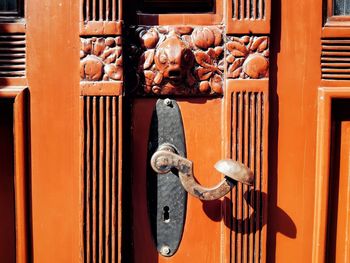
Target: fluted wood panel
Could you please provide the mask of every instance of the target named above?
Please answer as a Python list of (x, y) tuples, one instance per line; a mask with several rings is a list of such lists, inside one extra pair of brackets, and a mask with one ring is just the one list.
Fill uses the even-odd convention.
[(26, 46), (26, 39), (24, 33), (18, 33), (14, 34), (2, 34), (0, 37), (0, 77), (21, 77), (25, 76), (25, 64), (26, 58), (25, 54)]
[(227, 34), (260, 34), (269, 35), (270, 33), (271, 4), (271, 0), (227, 0), (226, 31)]
[(118, 163), (118, 129), (118, 97), (112, 96), (87, 96), (83, 98), (83, 160), (82, 200), (83, 198), (83, 234), (84, 262), (117, 262), (118, 240), (118, 233), (117, 229), (118, 221)]
[(83, 17), (84, 21), (116, 21), (119, 19), (118, 15), (119, 9), (118, 4), (118, 0), (83, 0), (82, 3)]
[(231, 133), (231, 146), (230, 159), (238, 160), (248, 166), (254, 173), (255, 178), (253, 187), (238, 183), (237, 187), (233, 189), (231, 195), (232, 205), (231, 228), (231, 258), (232, 262), (261, 262), (262, 258), (262, 243), (263, 245), (261, 230), (263, 226), (263, 217), (266, 195), (263, 183), (266, 177), (264, 163), (264, 153), (265, 149), (264, 144), (267, 137), (265, 119), (266, 121), (265, 103), (266, 97), (263, 91), (248, 91), (242, 90), (231, 93), (231, 104), (232, 108), (230, 121)]
[(350, 79), (350, 38), (337, 38), (335, 39), (322, 39), (322, 46), (321, 65), (322, 77), (323, 79), (346, 80)]
[(253, 20), (260, 19), (264, 19), (265, 17), (265, 9), (266, 3), (265, 5), (265, 0), (232, 0), (233, 7), (232, 14), (233, 19), (255, 19)]

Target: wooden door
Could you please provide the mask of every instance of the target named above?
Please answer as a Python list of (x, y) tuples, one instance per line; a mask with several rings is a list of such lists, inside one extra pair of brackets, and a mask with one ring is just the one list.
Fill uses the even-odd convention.
[[(266, 256), (267, 175), (267, 152), (269, 97), (268, 93), (269, 59), (270, 1), (215, 1), (215, 5), (210, 5), (210, 1), (202, 1), (201, 6), (205, 10), (197, 12), (196, 1), (177, 12), (176, 1), (170, 1), (165, 7), (156, 1), (139, 1), (140, 5), (136, 9), (127, 8), (126, 22), (129, 26), (126, 51), (134, 55), (128, 58), (127, 65), (131, 65), (125, 80), (130, 106), (130, 141), (129, 178), (125, 178), (130, 186), (125, 199), (131, 200), (131, 211), (126, 211), (130, 218), (131, 226), (125, 229), (132, 245), (126, 245), (127, 252), (126, 261), (131, 260), (135, 262), (227, 262), (232, 261), (243, 262), (264, 261)], [(177, 103), (181, 111), (186, 144), (187, 158), (193, 162), (193, 174), (200, 184), (206, 186), (213, 186), (225, 179), (214, 169), (214, 165), (219, 159), (230, 158), (249, 166), (255, 175), (254, 186), (250, 187), (240, 183), (228, 195), (213, 201), (203, 200), (188, 194), (186, 213), (181, 241), (176, 251), (164, 241), (159, 244), (156, 236), (163, 230), (158, 231), (151, 228), (153, 219), (150, 215), (149, 175), (147, 169), (149, 158), (149, 134), (153, 133), (151, 129), (161, 129), (151, 124), (152, 115), (158, 98), (164, 99), (168, 98)], [(170, 202), (167, 206), (167, 220), (172, 220), (173, 215), (177, 213)], [(171, 80), (177, 69), (179, 63), (178, 82)]]
[[(185, 1), (121, 0), (22, 0), (7, 0), (0, 3), (0, 167), (0, 207), (2, 215), (0, 221), (0, 257), (7, 262), (296, 262), (349, 262), (349, 164), (349, 59), (350, 39), (348, 1), (332, 0), (202, 0)], [(181, 112), (186, 148), (186, 157), (193, 162), (193, 174), (201, 185), (211, 186), (225, 178), (212, 167), (219, 159), (230, 158), (246, 165), (254, 173), (254, 185), (250, 186), (239, 183), (225, 197), (206, 202), (187, 194), (185, 221), (179, 246), (175, 254), (168, 257), (157, 250), (151, 227), (147, 187), (148, 147), (152, 116), (157, 100), (167, 98), (175, 101)]]

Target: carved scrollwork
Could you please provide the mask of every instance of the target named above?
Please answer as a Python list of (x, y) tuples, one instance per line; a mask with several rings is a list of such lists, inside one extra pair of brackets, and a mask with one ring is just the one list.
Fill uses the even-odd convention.
[(138, 82), (135, 86), (143, 88), (136, 91), (140, 94), (183, 95), (200, 95), (207, 94), (214, 95), (223, 93), (224, 51), (222, 44), (223, 40), (222, 28), (213, 26), (203, 27), (175, 26), (169, 26), (167, 27), (140, 27), (135, 30), (136, 34), (136, 44), (132, 46), (134, 56), (132, 64), (137, 66), (136, 71)]
[(122, 68), (123, 61), (122, 56), (121, 37), (93, 37), (91, 38), (81, 38), (80, 59), (80, 74), (81, 80), (90, 81), (115, 81), (123, 79), (123, 66)]
[(241, 78), (245, 79), (249, 78), (254, 79), (267, 78), (269, 73), (269, 38), (266, 36), (244, 36), (240, 37), (230, 36), (226, 44), (227, 56), (226, 54), (227, 70), (227, 78)]

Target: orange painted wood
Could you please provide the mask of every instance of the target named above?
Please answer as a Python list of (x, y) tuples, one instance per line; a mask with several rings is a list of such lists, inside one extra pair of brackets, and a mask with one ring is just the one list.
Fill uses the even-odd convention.
[(64, 0), (59, 2), (35, 0), (26, 2), (27, 77), (30, 93), (30, 106), (31, 184), (31, 206), (32, 248), (33, 262), (79, 262), (81, 257), (80, 248), (80, 206), (79, 202), (80, 196), (79, 189), (80, 175), (80, 133), (79, 98), (80, 94), (79, 83), (79, 1)]
[[(132, 193), (133, 221), (133, 252), (134, 262), (220, 262), (222, 257), (221, 252), (222, 239), (221, 234), (222, 229), (228, 227), (222, 220), (222, 208), (223, 202), (220, 200), (203, 202), (198, 199), (188, 195), (186, 220), (182, 239), (179, 249), (173, 257), (166, 258), (158, 254), (151, 236), (147, 207), (146, 185), (147, 149), (149, 125), (156, 99), (135, 99), (133, 103), (131, 159)], [(194, 175), (201, 184), (208, 186), (216, 184), (221, 180), (221, 175), (215, 171), (213, 165), (222, 158), (221, 149), (222, 136), (220, 130), (222, 120), (221, 111), (222, 103), (221, 99), (177, 99), (181, 111), (186, 139), (187, 158), (194, 162)]]
[(269, 150), (268, 157), (269, 167), (268, 224), (267, 228), (266, 257), (267, 262), (312, 262), (314, 224), (315, 178), (319, 173), (315, 166), (316, 157), (317, 109), (317, 89), (320, 85), (321, 73), (320, 65), (322, 18), (322, 2), (318, 0), (302, 1), (304, 0), (288, 1), (283, 1), (272, 2), (270, 67), (269, 118)]
[[(263, 247), (261, 261), (274, 262), (324, 262), (326, 238), (327, 173), (329, 169), (331, 98), (346, 97), (350, 86), (347, 80), (321, 80), (321, 38), (349, 38), (349, 30), (346, 23), (331, 23), (322, 28), (322, 2), (318, 0), (275, 1), (271, 8), (271, 24), (267, 21), (257, 21), (257, 8), (261, 1), (245, 1), (239, 6), (237, 1), (218, 1), (216, 14), (199, 14), (161, 15), (135, 14), (139, 22), (147, 25), (156, 24), (220, 24), (224, 18), (229, 34), (251, 33), (256, 34), (268, 33), (271, 25), (269, 108), (269, 134), (259, 140), (264, 140), (262, 149), (255, 147), (263, 141), (248, 144), (246, 130), (237, 137), (230, 139), (233, 134), (230, 125), (241, 129), (251, 120), (241, 115), (248, 111), (247, 102), (253, 101), (252, 111), (262, 107), (257, 97), (242, 96), (232, 97), (232, 102), (240, 103), (239, 114), (226, 118), (230, 113), (227, 100), (234, 90), (239, 93), (241, 82), (226, 82), (223, 99), (183, 99), (179, 102), (183, 112), (189, 159), (195, 160), (195, 175), (201, 183), (211, 185), (221, 176), (213, 171), (212, 165), (216, 160), (228, 155), (243, 160), (249, 159), (246, 148), (254, 155), (260, 150), (264, 150), (263, 162), (246, 163), (258, 171), (269, 164), (269, 179), (263, 184), (268, 190), (268, 208), (268, 226), (261, 222), (237, 222), (231, 228), (240, 229), (262, 225), (262, 232), (255, 232), (248, 235), (233, 230), (225, 224), (222, 213), (228, 214), (230, 202), (221, 201), (204, 203), (189, 197), (187, 220), (183, 240), (177, 255), (168, 262), (244, 262), (257, 256), (252, 252), (252, 247), (257, 247), (259, 239)], [(113, 22), (97, 21), (83, 21), (79, 15), (81, 11), (78, 1), (66, 0), (62, 1), (35, 0), (28, 2), (26, 11), (27, 23), (0, 25), (1, 32), (27, 32), (27, 79), (0, 79), (0, 85), (29, 85), (30, 92), (31, 196), (33, 262), (79, 262), (82, 257), (81, 230), (78, 226), (82, 224), (80, 199), (81, 195), (80, 161), (81, 131), (81, 96), (121, 95), (121, 88), (115, 93), (108, 88), (103, 91), (81, 90), (79, 82), (79, 35), (121, 34), (121, 23), (115, 21), (122, 16), (120, 7), (118, 13), (113, 13)], [(133, 176), (132, 192), (133, 204), (124, 209), (133, 209), (134, 251), (135, 262), (165, 261), (155, 252), (149, 231), (145, 199), (144, 173), (149, 122), (155, 99), (135, 99), (133, 109), (132, 160), (132, 173), (124, 176)], [(110, 233), (118, 238), (112, 245), (111, 260), (119, 259), (122, 252), (121, 231), (121, 217), (116, 211), (121, 211), (122, 203), (121, 166), (122, 146), (112, 144), (109, 149), (114, 153), (111, 163), (99, 168), (106, 169), (111, 165), (112, 174), (119, 174), (112, 185), (118, 185), (118, 197), (112, 196), (111, 206), (101, 213), (112, 213)], [(121, 97), (106, 100), (105, 108), (110, 106), (114, 115), (121, 114)], [(232, 12), (243, 12), (251, 7), (255, 10), (249, 19), (232, 19)], [(108, 124), (121, 142), (122, 119)], [(245, 188), (240, 186), (232, 194), (232, 198), (243, 202)], [(259, 82), (248, 80), (254, 91), (266, 94), (266, 84), (260, 89)], [(252, 210), (232, 210), (232, 217), (246, 217)], [(10, 97), (18, 91), (0, 89), (0, 95)], [(97, 137), (86, 146), (99, 152)], [(228, 143), (231, 139), (232, 144), (241, 143), (242, 148), (234, 152)], [(256, 134), (261, 124), (261, 119), (251, 127), (251, 133)], [(96, 234), (94, 244), (106, 244), (106, 240)], [(96, 165), (101, 161), (96, 155), (88, 160)], [(96, 13), (98, 0), (93, 0), (88, 8), (95, 8)], [(251, 195), (255, 205), (259, 201), (256, 195)], [(93, 104), (97, 102), (92, 100), (89, 113), (93, 114)], [(96, 218), (90, 218), (96, 221), (93, 228), (100, 229)], [(110, 1), (114, 7), (123, 1)], [(232, 252), (231, 247), (238, 248), (237, 254)], [(342, 74), (333, 74), (335, 79), (339, 79)], [(130, 129), (126, 128), (123, 133), (127, 136)], [(336, 52), (338, 58), (345, 53)], [(101, 150), (109, 152), (106, 145)], [(101, 220), (105, 214), (96, 215)], [(348, 163), (342, 161), (344, 169)], [(91, 247), (91, 253), (98, 247)], [(229, 246), (231, 233), (233, 238)], [(335, 71), (327, 69), (326, 73)], [(95, 119), (98, 126), (100, 120)]]
[[(1, 231), (5, 239), (8, 233), (14, 237), (8, 237), (7, 243), (2, 243), (3, 239), (0, 240), (1, 246), (0, 250), (3, 260), (22, 262), (29, 262), (28, 248), (29, 220), (29, 208), (30, 204), (28, 201), (29, 180), (28, 163), (28, 126), (28, 89), (25, 87), (0, 87), (0, 99), (7, 99), (11, 105), (12, 114), (9, 116), (2, 115), (6, 119), (11, 123), (10, 131), (11, 137), (6, 139), (9, 141), (2, 147), (10, 152), (3, 153), (7, 162), (1, 174), (2, 178), (2, 185), (6, 187), (1, 189), (2, 199), (8, 201), (7, 208), (3, 210), (4, 215), (3, 220), (10, 217), (11, 211), (13, 214), (12, 223), (4, 221), (3, 223), (5, 226), (10, 223), (8, 231)], [(13, 182), (9, 184), (5, 178), (13, 178)], [(2, 136), (6, 130), (4, 125), (1, 129)], [(8, 194), (13, 195), (13, 204), (10, 197), (8, 199)], [(13, 226), (14, 233), (11, 233), (11, 226)], [(11, 256), (11, 250), (13, 253), (13, 259)], [(8, 251), (3, 250), (6, 246)], [(11, 238), (14, 242), (12, 245)], [(12, 157), (8, 156), (12, 154)]]
[(334, 106), (339, 109), (332, 112), (332, 137), (331, 166), (329, 182), (330, 192), (329, 190), (328, 212), (327, 231), (326, 262), (348, 262), (350, 255), (349, 235), (350, 231), (349, 225), (350, 219), (350, 188), (349, 165), (349, 149), (350, 139), (349, 135), (350, 129), (349, 115), (345, 113), (349, 107), (346, 107), (343, 102), (339, 103), (335, 102)]
[(80, 34), (81, 36), (102, 35), (121, 35), (122, 31), (122, 24), (120, 21), (114, 22), (116, 21), (88, 21), (86, 22), (80, 22)]
[(115, 96), (81, 96), (81, 114), (82, 118), (81, 129), (82, 134), (81, 149), (82, 153), (81, 160), (82, 169), (81, 174), (81, 197), (80, 201), (82, 205), (81, 210), (81, 257), (84, 262), (94, 261), (109, 262), (121, 262), (121, 257), (120, 253), (121, 245), (121, 226), (122, 222), (121, 213), (122, 192), (121, 185), (122, 181), (121, 166), (122, 160), (121, 156), (122, 148), (122, 125), (120, 116), (122, 112), (122, 99)]
[(24, 22), (19, 22), (15, 23), (0, 23), (0, 32), (3, 33), (25, 33), (26, 31), (26, 23)]
[(28, 248), (29, 242), (28, 243), (29, 233), (28, 219), (30, 205), (28, 201), (28, 197), (30, 182), (28, 170), (29, 170), (28, 161), (28, 154), (29, 142), (27, 137), (28, 135), (28, 99), (28, 89), (24, 89), (15, 97), (14, 106), (14, 150), (15, 158), (14, 156), (15, 166), (15, 180), (16, 226), (16, 262), (29, 262)]
[(224, 248), (225, 261), (231, 260), (237, 262), (250, 262), (254, 260), (260, 262), (265, 262), (266, 258), (266, 244), (267, 214), (268, 202), (267, 197), (268, 191), (268, 175), (267, 171), (268, 167), (268, 145), (267, 136), (268, 132), (269, 102), (269, 84), (268, 79), (263, 79), (259, 80), (227, 80), (226, 85), (224, 132), (224, 149), (225, 157), (240, 161), (246, 164), (255, 173), (255, 183), (254, 187), (249, 187), (240, 185), (227, 196), (231, 198), (232, 208), (225, 206), (226, 221), (231, 227), (224, 230), (225, 239)]
[(271, 0), (256, 0), (252, 1), (252, 6), (250, 0), (231, 0), (226, 2), (227, 5), (226, 12), (225, 24), (227, 25), (227, 34), (249, 34), (251, 31), (255, 34), (266, 34), (270, 33), (271, 13)]
[(338, 204), (337, 232), (336, 247), (336, 253), (335, 262), (346, 262), (350, 261), (350, 242), (349, 238), (350, 232), (350, 183), (349, 168), (350, 138), (350, 121), (344, 121), (341, 125), (341, 134), (342, 138), (341, 142), (340, 165), (340, 169)]
[(27, 83), (27, 79), (23, 77), (16, 77), (12, 78), (0, 78), (0, 86), (25, 86), (29, 83)]
[(97, 82), (87, 81), (81, 81), (80, 84), (81, 95), (88, 96), (118, 96), (123, 94), (123, 82), (121, 81), (116, 82), (114, 81), (101, 81)]
[[(335, 188), (330, 188), (330, 172), (331, 134), (331, 127), (332, 99), (350, 98), (350, 87), (323, 87), (319, 89), (318, 101), (319, 99), (318, 108), (318, 115), (317, 142), (316, 163), (315, 206), (313, 244), (313, 262), (326, 262), (325, 259), (327, 248), (327, 225), (328, 211), (328, 203), (330, 191), (339, 191)], [(347, 165), (347, 161), (346, 161), (340, 157), (340, 173), (341, 175), (343, 167)], [(347, 228), (342, 228), (339, 225), (340, 231), (347, 231)], [(337, 229), (333, 231), (338, 231)]]
[(2, 212), (2, 216), (0, 222), (0, 256), (4, 261), (15, 262), (16, 258), (16, 224), (15, 211), (16, 207), (15, 200), (14, 173), (14, 137), (12, 132), (13, 130), (13, 104), (11, 100), (0, 99), (0, 113), (2, 117), (0, 120), (0, 153), (2, 157), (0, 160), (1, 171), (0, 176), (0, 209)]

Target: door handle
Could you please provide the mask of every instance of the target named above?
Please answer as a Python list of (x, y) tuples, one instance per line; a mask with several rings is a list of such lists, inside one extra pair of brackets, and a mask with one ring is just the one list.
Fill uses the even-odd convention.
[(181, 183), (185, 190), (192, 195), (202, 200), (215, 200), (221, 198), (231, 191), (238, 181), (239, 182), (249, 185), (253, 185), (254, 176), (252, 171), (246, 166), (240, 162), (228, 159), (219, 160), (214, 166), (218, 171), (225, 175), (225, 178), (216, 185), (210, 188), (204, 187), (197, 182), (193, 174), (193, 162), (179, 155), (176, 151), (175, 146), (167, 143), (164, 144), (160, 145), (156, 152), (151, 156), (151, 166), (153, 170), (159, 174), (165, 174), (174, 168), (178, 170), (178, 175)]
[(210, 188), (204, 187), (197, 182), (194, 176), (193, 167), (193, 162), (187, 158), (185, 133), (180, 108), (175, 99), (158, 99), (155, 106), (151, 119), (148, 143), (147, 166), (146, 185), (148, 210), (150, 225), (157, 250), (163, 256), (170, 257), (175, 254), (180, 244), (185, 222), (188, 193), (202, 200), (213, 200), (218, 199), (226, 195), (239, 182), (251, 185), (254, 179), (252, 171), (244, 165), (238, 162), (229, 159), (221, 160), (215, 164), (215, 168), (226, 176), (218, 184)]

